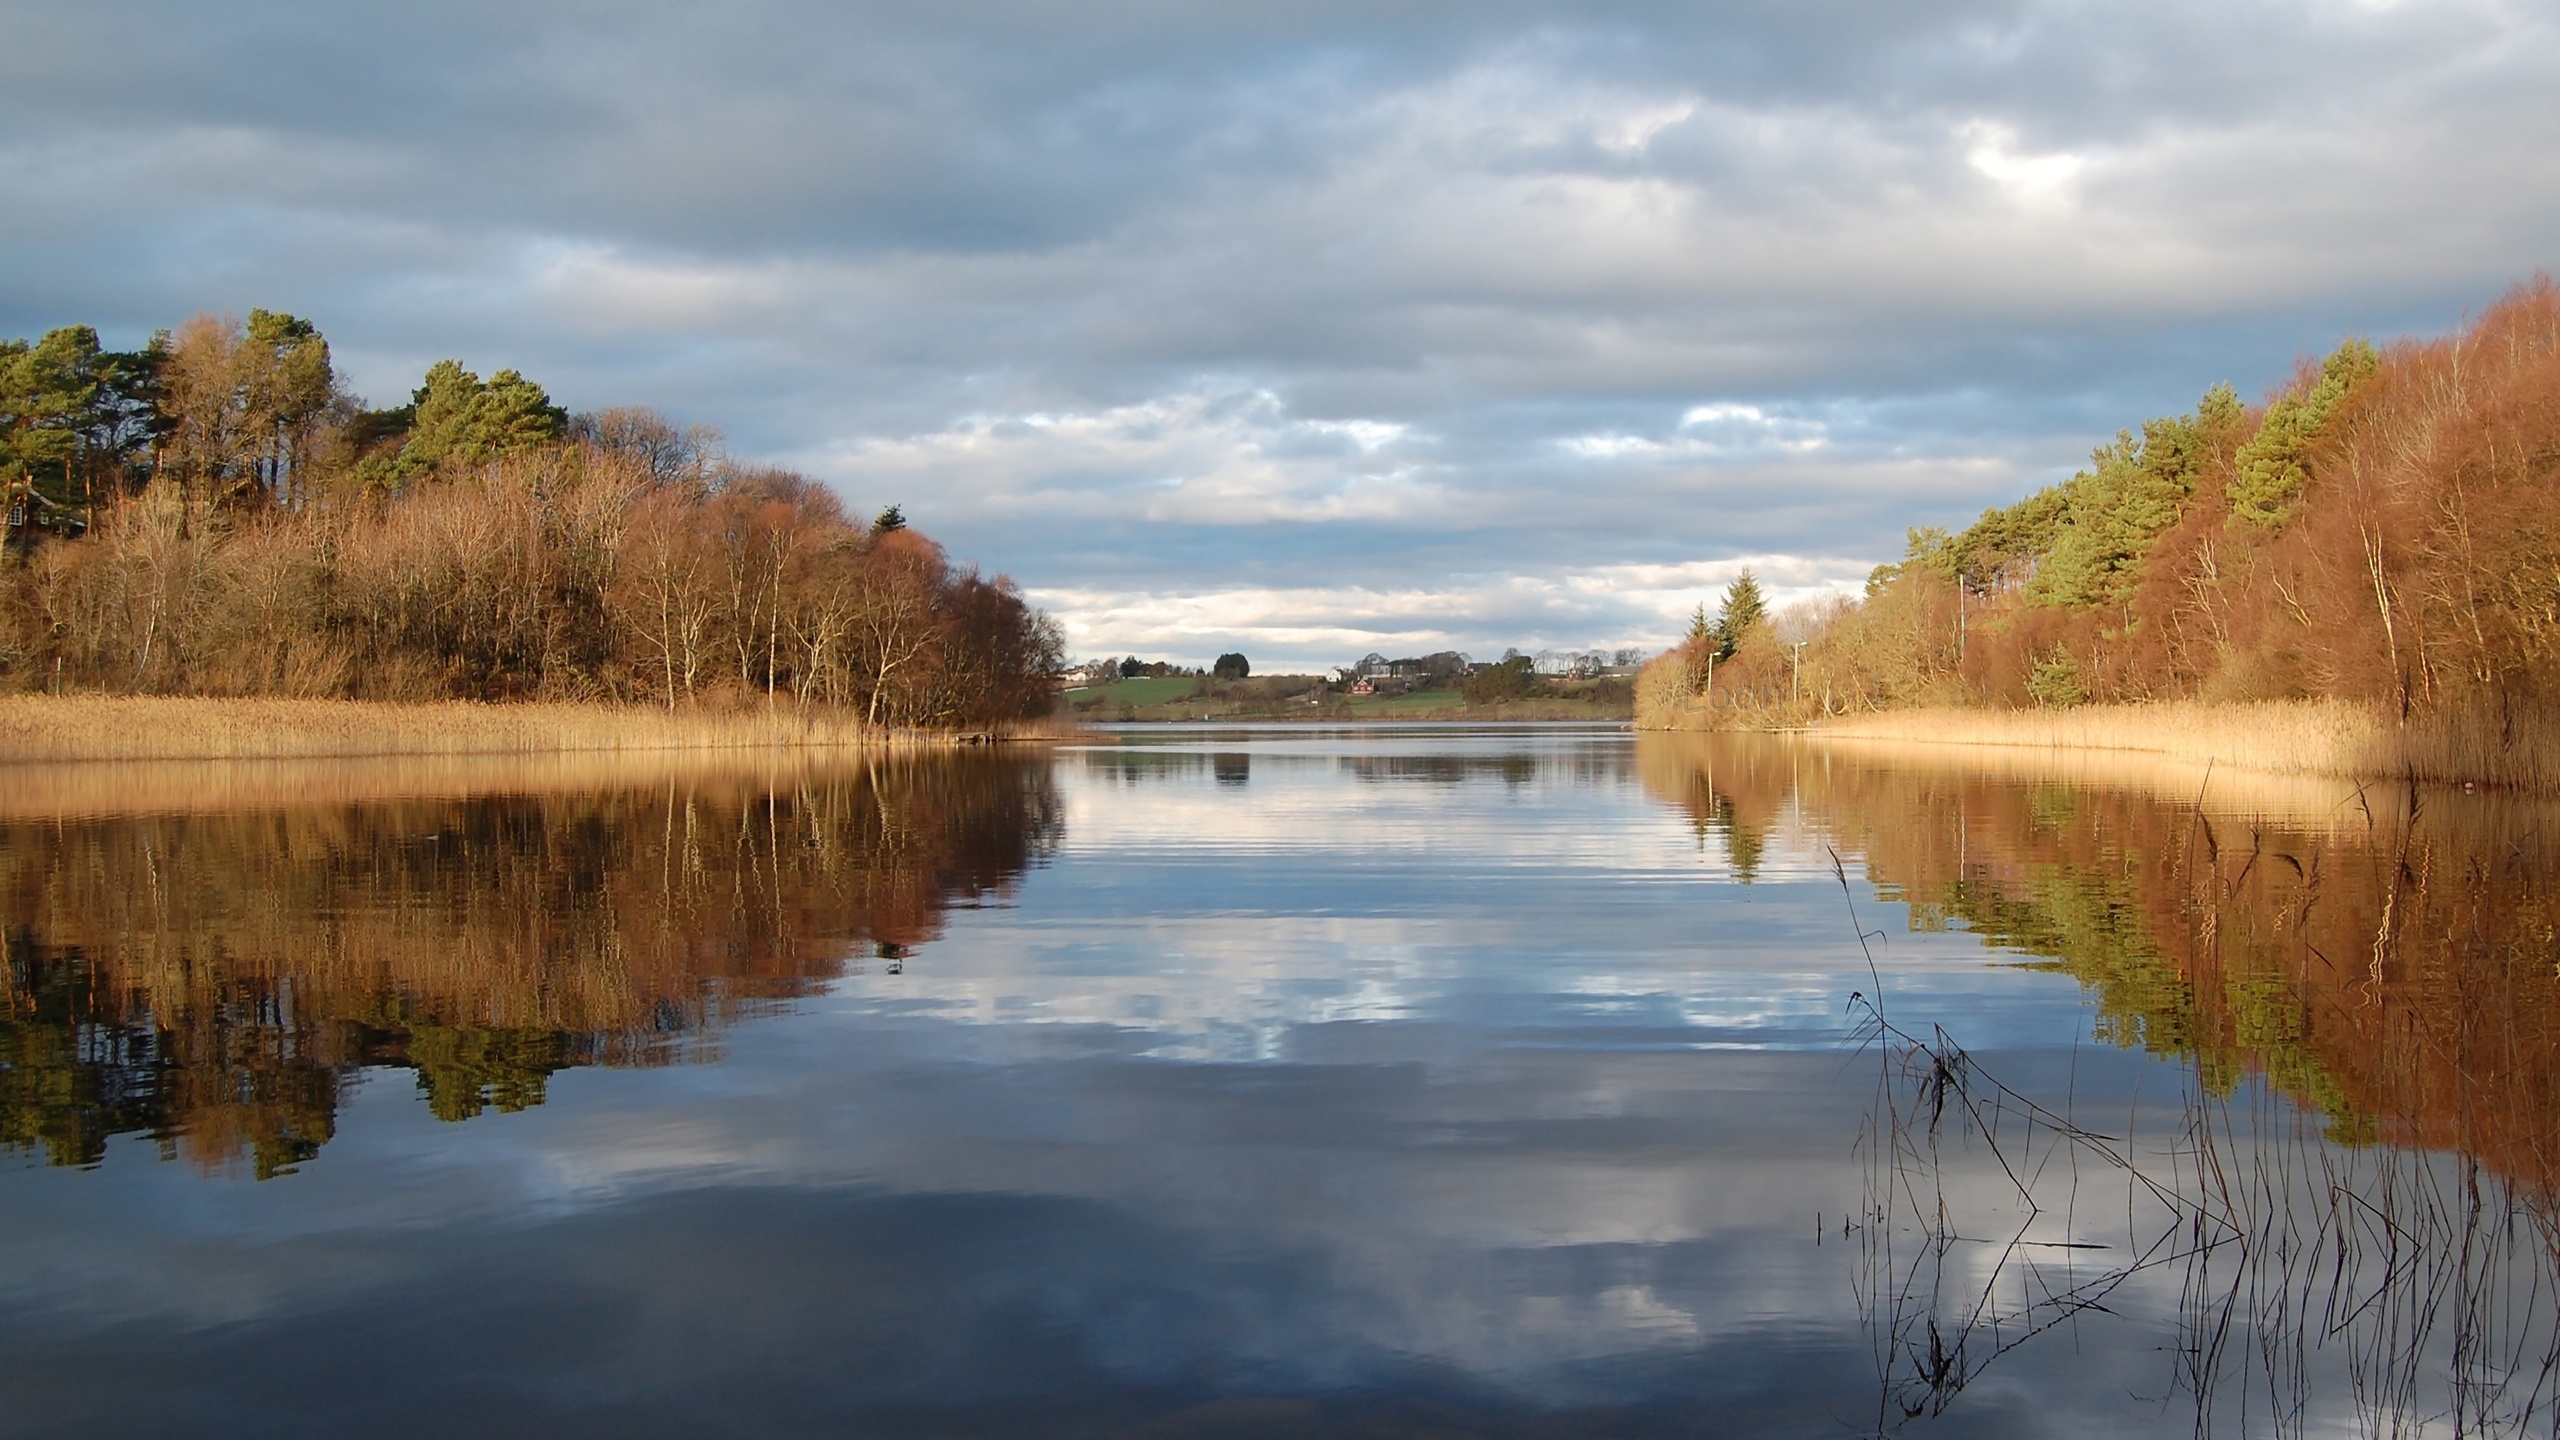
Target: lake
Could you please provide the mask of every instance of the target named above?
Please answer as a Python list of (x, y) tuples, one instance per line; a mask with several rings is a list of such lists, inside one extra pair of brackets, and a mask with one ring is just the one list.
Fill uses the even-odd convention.
[(2104, 764), (1556, 727), (1136, 728), (1083, 744), (850, 761), (165, 767), (18, 774), (0, 801), (8, 1009), (0, 1044), (0, 1384), (9, 1435), (2041, 1435), (2551, 1433), (2559, 1400), (2560, 808), (2506, 798)]

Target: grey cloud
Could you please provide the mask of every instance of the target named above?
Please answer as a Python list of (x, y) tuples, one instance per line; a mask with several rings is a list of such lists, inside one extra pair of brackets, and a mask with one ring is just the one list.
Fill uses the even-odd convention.
[[(191, 6), (111, 0), (77, 9), (0, 3), (1, 332), (83, 319), (128, 340), (195, 309), (277, 305), (317, 317), (364, 389), (394, 399), (438, 356), (527, 369), (579, 406), (637, 400), (723, 427), (741, 452), (809, 463), (864, 502), (900, 498), (964, 555), (1055, 587), (1322, 569), (1333, 557), (1398, 554), (1425, 573), (1532, 573), (1644, 555), (1890, 550), (1904, 523), (1949, 523), (2069, 469), (2096, 440), (2229, 378), (2252, 395), (2343, 333), (2438, 328), (2548, 260), (2560, 219), (2560, 28), (2543, 8), (2485, 0), (2413, 5), (1812, 4), (960, 5)], [(1168, 475), (1109, 452), (923, 475), (865, 457), (1037, 413), (1071, 418), (1172, 402), (1199, 428)], [(1569, 458), (1558, 442), (1602, 432), (1661, 438), (1688, 407), (1718, 402), (1862, 414), (1832, 452), (1790, 469), (1757, 456), (1698, 457), (1686, 470)], [(1104, 508), (1225, 469), (1224, 486), (1340, 494), (1396, 469), (1452, 498), (1439, 508), (1060, 521), (1044, 495)], [(1396, 445), (1347, 448), (1301, 421), (1399, 424)], [(1857, 480), (1839, 457), (1935, 461), (1934, 477)], [(1184, 397), (1267, 395), (1267, 423)]]

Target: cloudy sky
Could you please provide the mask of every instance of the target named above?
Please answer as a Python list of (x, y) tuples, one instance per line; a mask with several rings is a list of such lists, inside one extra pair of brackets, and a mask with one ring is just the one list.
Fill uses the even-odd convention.
[(1367, 652), (1656, 644), (1745, 564), (1782, 596), (1853, 583), (1916, 523), (1953, 524), (2069, 472), (2096, 441), (2228, 379), (2253, 396), (2341, 337), (2441, 330), (2560, 253), (2560, 8), (2495, 0), (2151, 0), (1759, 0), (1694, 5), (1011, 0), (377, 4), (363, 0), (0, 0), (0, 335), (88, 321), (122, 344), (199, 310), (287, 309), (318, 321), (360, 393), (394, 403), (436, 357), (525, 370), (575, 409), (639, 402), (724, 431), (733, 452), (818, 474), (864, 511), (894, 501), (962, 557), (1012, 575), (1067, 624), (1074, 653), (1331, 663)]

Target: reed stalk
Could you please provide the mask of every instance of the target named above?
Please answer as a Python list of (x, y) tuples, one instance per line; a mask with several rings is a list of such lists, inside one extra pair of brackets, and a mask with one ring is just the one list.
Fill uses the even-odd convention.
[(403, 703), (299, 699), (0, 695), (0, 768), (38, 762), (339, 759), (357, 757), (504, 756), (622, 753), (866, 750), (944, 746), (987, 737), (872, 727), (847, 710), (814, 706), (663, 709), (633, 706), (555, 703)]
[(2560, 792), (2560, 727), (2487, 713), (2457, 712), (2399, 718), (2386, 708), (2333, 698), (2232, 704), (2181, 702), (2027, 710), (1918, 709), (1871, 714), (1831, 721), (1807, 732), (1825, 742), (1974, 747), (1995, 751), (2108, 751), (2164, 757), (2197, 766), (2344, 779), (2391, 779), (2541, 793)]

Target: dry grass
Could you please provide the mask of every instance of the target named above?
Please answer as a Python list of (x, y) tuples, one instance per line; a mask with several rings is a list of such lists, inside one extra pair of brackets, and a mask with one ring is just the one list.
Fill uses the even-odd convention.
[(15, 762), (316, 759), (320, 758), (530, 755), (605, 752), (704, 752), (805, 749), (871, 749), (952, 743), (950, 736), (868, 729), (843, 712), (796, 708), (680, 711), (578, 704), (396, 704), (353, 701), (16, 695), (0, 697), (0, 766)]
[(925, 753), (914, 748), (889, 752), (803, 748), (790, 750), (643, 750), (325, 758), (84, 761), (0, 767), (0, 821), (156, 814), (214, 814), (417, 799), (459, 799), (483, 796), (577, 794), (677, 786), (689, 791), (726, 782), (761, 793), (783, 793), (888, 759)]
[(1755, 783), (1744, 771), (1756, 746), (1785, 768), (1788, 786), (1826, 795), (1866, 774), (1963, 784), (2056, 785), (2083, 791), (2130, 792), (2183, 808), (2194, 806), (2213, 819), (2279, 823), (2316, 834), (2338, 829), (2358, 833), (2405, 818), (2408, 798), (2403, 787), (2337, 776), (2286, 774), (2131, 750), (1946, 743), (1851, 736), (1835, 745), (1826, 736), (1792, 731), (1646, 734), (1637, 745), (1638, 771), (1653, 794), (1677, 801), (1695, 777), (1732, 792)]
[(2110, 752), (2159, 757), (2188, 766), (2346, 779), (2390, 778), (2546, 793), (2560, 792), (2560, 730), (2542, 722), (2501, 725), (2495, 716), (2441, 715), (2403, 723), (2384, 708), (2335, 699), (2219, 705), (2189, 702), (2024, 711), (1930, 709), (1889, 712), (1833, 721), (1810, 732), (1822, 741), (1977, 747), (2010, 752)]

